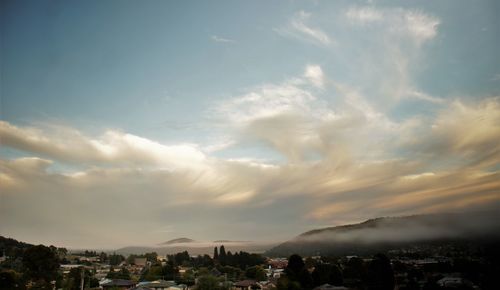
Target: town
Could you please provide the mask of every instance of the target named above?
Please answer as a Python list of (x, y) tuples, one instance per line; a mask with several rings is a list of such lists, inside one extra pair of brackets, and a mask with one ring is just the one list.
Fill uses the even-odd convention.
[(286, 257), (269, 257), (255, 253), (226, 251), (224, 245), (215, 248), (212, 255), (204, 255), (192, 256), (186, 251), (170, 255), (159, 255), (155, 252), (124, 256), (119, 254), (93, 251), (70, 252), (64, 248), (49, 247), (42, 245), (31, 245), (7, 238), (1, 237), (0, 246), (2, 252), (0, 276), (0, 289), (99, 289), (114, 290), (118, 289), (147, 290), (178, 290), (197, 289), (201, 290), (286, 289), (312, 289), (316, 290), (331, 289), (339, 290), (356, 289), (396, 289), (400, 290), (435, 289), (495, 289), (499, 264), (499, 253), (495, 246), (477, 247), (469, 245), (437, 245), (399, 249), (368, 256), (318, 256), (302, 257), (296, 254)]

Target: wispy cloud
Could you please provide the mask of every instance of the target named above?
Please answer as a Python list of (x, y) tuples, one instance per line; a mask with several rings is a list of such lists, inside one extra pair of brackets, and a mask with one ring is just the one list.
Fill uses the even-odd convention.
[(496, 74), (491, 78), (491, 81), (500, 81), (500, 73)]
[(316, 44), (316, 45), (327, 46), (333, 43), (333, 41), (328, 35), (328, 34), (319, 28), (313, 27), (308, 23), (311, 17), (311, 13), (300, 11), (294, 15), (290, 21), (287, 26), (280, 28), (275, 28), (274, 31), (283, 36), (288, 37), (292, 37), (306, 42), (310, 42)]
[(432, 96), (427, 94), (420, 91), (414, 90), (412, 90), (408, 92), (408, 93), (411, 98), (413, 98), (430, 102), (436, 104), (442, 104), (446, 101), (444, 99), (437, 97)]
[(352, 24), (360, 24), (368, 27), (368, 25), (379, 24), (386, 25), (388, 29), (388, 32), (403, 35), (410, 36), (413, 40), (419, 44), (434, 38), (437, 34), (437, 29), (440, 23), (438, 18), (418, 10), (411, 10), (399, 8), (376, 8), (372, 6), (353, 6), (345, 11), (345, 16)]
[(212, 35), (211, 38), (211, 40), (215, 42), (226, 43), (235, 43), (235, 40), (227, 38), (224, 38), (216, 35)]

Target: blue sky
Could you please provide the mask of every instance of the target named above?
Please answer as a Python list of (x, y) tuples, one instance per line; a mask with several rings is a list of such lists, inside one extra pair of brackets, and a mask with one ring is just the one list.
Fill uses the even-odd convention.
[[(1, 14), (1, 80), (0, 135), (2, 219), (0, 232), (29, 241), (60, 243), (69, 246), (119, 246), (116, 235), (125, 235), (133, 243), (148, 244), (183, 235), (199, 239), (241, 239), (280, 240), (319, 226), (339, 224), (380, 216), (498, 207), (499, 114), (500, 110), (500, 25), (497, 14), (500, 9), (498, 1), (375, 1), (54, 1), (2, 1)], [(77, 228), (56, 218), (66, 214), (80, 221)], [(107, 223), (99, 223), (105, 210), (117, 215)], [(140, 234), (126, 231), (130, 227), (143, 228), (149, 232)], [(196, 210), (191, 218), (179, 218), (181, 212)], [(138, 215), (122, 216), (122, 212), (136, 211)], [(90, 212), (96, 219), (86, 220)], [(49, 210), (37, 208), (44, 203)], [(225, 230), (214, 227), (223, 223)], [(31, 212), (19, 211), (27, 206)]]

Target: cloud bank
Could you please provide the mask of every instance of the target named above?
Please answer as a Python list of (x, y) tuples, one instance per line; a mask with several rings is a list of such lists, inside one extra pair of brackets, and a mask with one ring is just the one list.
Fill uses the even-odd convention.
[[(150, 243), (155, 244), (166, 239), (187, 236), (200, 240), (234, 239), (254, 241), (257, 234), (264, 240), (286, 239), (318, 225), (336, 225), (381, 216), (500, 208), (500, 144), (500, 97), (479, 95), (471, 98), (452, 95), (445, 98), (425, 93), (415, 80), (415, 67), (425, 59), (425, 45), (439, 36), (440, 19), (421, 11), (353, 6), (342, 13), (346, 29), (374, 32), (371, 39), (379, 49), (360, 55), (359, 79), (349, 82), (334, 78), (323, 63), (307, 62), (301, 70), (279, 82), (261, 83), (214, 102), (204, 116), (222, 141), (215, 144), (167, 143), (103, 126), (102, 134), (89, 134), (69, 124), (22, 125), (0, 120), (0, 146), (16, 153), (14, 157), (0, 159), (1, 232), (24, 240), (67, 245), (100, 247)], [(310, 25), (311, 14), (299, 11), (278, 32), (283, 35), (293, 36), (317, 46), (328, 47), (334, 42), (322, 28)], [(395, 117), (391, 110), (408, 103), (431, 107), (427, 112)], [(264, 152), (273, 158), (262, 158), (257, 152)], [(214, 35), (213, 41), (227, 41)]]

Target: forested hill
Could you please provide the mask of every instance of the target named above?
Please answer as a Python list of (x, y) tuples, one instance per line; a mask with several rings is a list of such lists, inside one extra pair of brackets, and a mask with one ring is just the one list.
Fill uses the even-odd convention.
[(4, 236), (0, 236), (0, 256), (6, 255), (7, 256), (20, 256), (23, 251), (24, 250), (34, 245), (18, 241), (14, 239), (5, 237)]
[(361, 223), (313, 230), (302, 234), (269, 250), (267, 254), (273, 256), (287, 256), (294, 253), (305, 255), (329, 254), (342, 255), (369, 253), (377, 252), (412, 244), (443, 242), (453, 242), (466, 241), (481, 242), (498, 241), (500, 236), (500, 225), (499, 212), (486, 212), (460, 213), (433, 214), (398, 217), (385, 217), (368, 220)]

